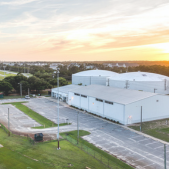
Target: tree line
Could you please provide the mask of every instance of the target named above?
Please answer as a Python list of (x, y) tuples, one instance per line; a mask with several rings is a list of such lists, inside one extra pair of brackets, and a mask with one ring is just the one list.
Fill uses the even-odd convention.
[[(27, 93), (28, 89), (31, 91), (36, 91), (36, 93), (40, 93), (41, 90), (50, 89), (57, 85), (57, 78), (53, 77), (44, 78), (35, 76), (28, 77), (28, 78), (23, 75), (19, 73), (18, 72), (17, 76), (9, 76), (5, 78), (1, 81), (0, 82), (0, 90), (2, 93), (3, 91), (5, 95), (8, 95), (10, 91), (15, 90), (18, 94), (20, 90), (20, 84), (22, 84), (22, 88), (23, 92)], [(68, 84), (68, 83), (65, 78), (60, 77), (59, 80), (59, 86), (63, 86)]]

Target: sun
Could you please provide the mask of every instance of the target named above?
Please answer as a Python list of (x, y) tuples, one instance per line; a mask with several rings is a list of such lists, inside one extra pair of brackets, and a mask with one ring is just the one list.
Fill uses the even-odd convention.
[(161, 43), (157, 44), (153, 44), (153, 47), (157, 48), (162, 50), (163, 53), (169, 53), (169, 43)]

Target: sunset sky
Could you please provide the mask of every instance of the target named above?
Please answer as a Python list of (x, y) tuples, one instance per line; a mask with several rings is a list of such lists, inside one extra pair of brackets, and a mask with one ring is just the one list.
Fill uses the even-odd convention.
[(86, 0), (0, 0), (0, 61), (54, 61), (75, 60), (79, 61), (86, 60), (164, 60), (169, 60), (169, 0)]

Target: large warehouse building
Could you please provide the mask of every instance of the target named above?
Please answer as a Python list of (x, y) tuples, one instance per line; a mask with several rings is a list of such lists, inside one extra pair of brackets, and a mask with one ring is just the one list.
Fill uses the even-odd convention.
[(118, 121), (124, 125), (134, 123), (140, 122), (141, 118), (141, 105), (142, 107), (142, 117), (143, 121), (148, 121), (160, 119), (169, 117), (169, 112), (168, 114), (169, 106), (169, 97), (164, 95), (160, 95), (156, 93), (145, 92), (141, 91), (133, 90), (129, 90), (111, 87), (98, 85), (90, 85), (88, 86), (83, 86), (69, 91), (68, 98), (68, 104), (87, 111), (100, 116), (110, 119)]
[(118, 75), (120, 74), (111, 71), (101, 70), (89, 70), (87, 71), (83, 71), (72, 75), (72, 84), (78, 85), (79, 84), (83, 85), (82, 86), (94, 84), (107, 86), (106, 85), (106, 78), (109, 77), (113, 77)]
[(135, 90), (145, 91), (154, 93), (169, 94), (169, 77), (158, 74), (153, 73), (141, 72), (131, 72), (129, 73), (125, 73), (117, 75), (119, 76), (108, 77), (107, 80), (107, 86), (113, 87), (130, 89)]

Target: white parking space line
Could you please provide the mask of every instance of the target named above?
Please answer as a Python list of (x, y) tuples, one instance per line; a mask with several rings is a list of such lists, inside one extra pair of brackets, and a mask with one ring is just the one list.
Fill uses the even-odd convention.
[(158, 143), (156, 142), (152, 142), (144, 145), (147, 146), (149, 146), (147, 145)]
[(163, 145), (164, 146), (160, 146), (153, 149), (156, 149), (161, 148), (165, 146)]
[(137, 141), (138, 142), (149, 140), (149, 138), (145, 138), (145, 139)]
[(137, 142), (137, 141), (131, 138), (128, 138), (131, 140), (135, 142)]

